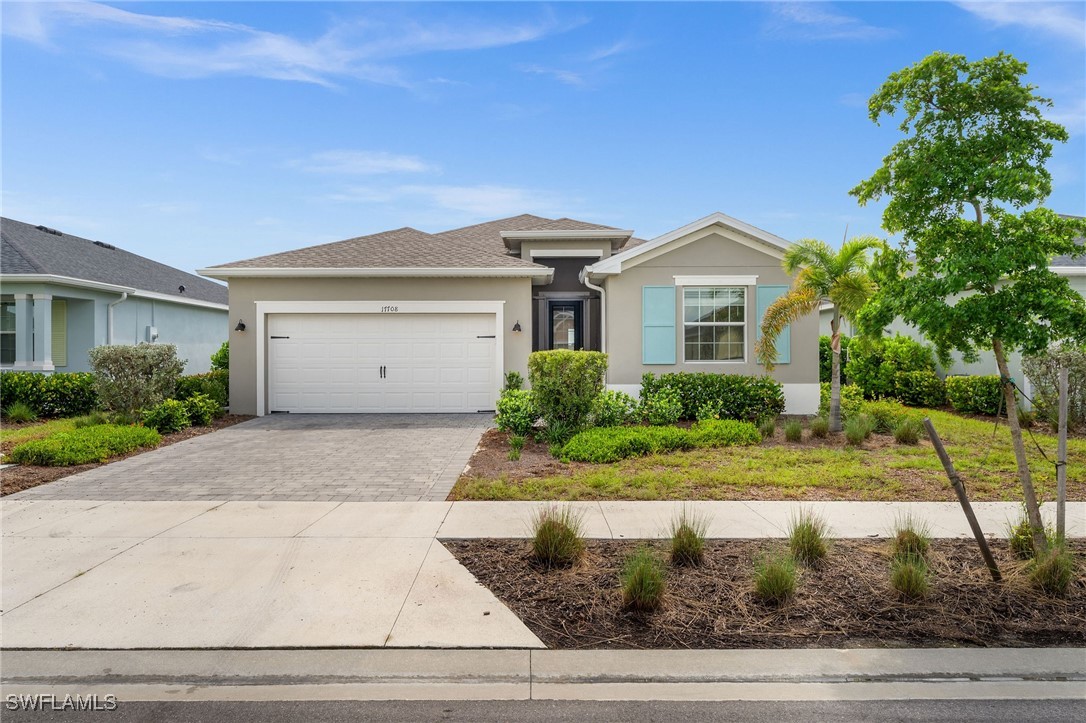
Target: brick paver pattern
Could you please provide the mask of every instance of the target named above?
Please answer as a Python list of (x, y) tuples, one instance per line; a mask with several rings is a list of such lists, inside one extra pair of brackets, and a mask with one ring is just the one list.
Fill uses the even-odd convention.
[(493, 423), (490, 414), (388, 414), (354, 415), (281, 414), (259, 418), (94, 469), (13, 495), (9, 499), (186, 500), (413, 501), (444, 500), (472, 455), (483, 432)]

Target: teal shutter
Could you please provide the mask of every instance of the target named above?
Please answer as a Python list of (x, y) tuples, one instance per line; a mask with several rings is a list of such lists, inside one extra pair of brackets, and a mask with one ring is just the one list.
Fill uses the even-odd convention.
[[(761, 322), (769, 306), (778, 298), (786, 293), (790, 287), (786, 285), (757, 285), (756, 290), (756, 296), (757, 316), (756, 321), (757, 337), (761, 337)], [(790, 364), (790, 325), (784, 328), (776, 343), (778, 364)]]
[(643, 364), (676, 364), (676, 286), (643, 286), (642, 322)]

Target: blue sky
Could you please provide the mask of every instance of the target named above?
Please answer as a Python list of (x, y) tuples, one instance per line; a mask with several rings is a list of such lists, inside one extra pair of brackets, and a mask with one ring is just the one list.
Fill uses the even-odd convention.
[(1086, 7), (1081, 3), (814, 3), (582, 4), (128, 3), (18, 4), (2, 5), (3, 215), (108, 242), (185, 269), (409, 225), (430, 232), (523, 212), (578, 218), (628, 228), (647, 239), (719, 210), (788, 238), (816, 237), (838, 244), (848, 223), (849, 234), (880, 234), (880, 207), (860, 208), (846, 192), (875, 169), (898, 135), (894, 123), (877, 127), (866, 118), (866, 99), (888, 75), (938, 49), (978, 58), (1006, 50), (1030, 64), (1029, 80), (1057, 103), (1051, 114), (1072, 133), (1050, 163), (1056, 187), (1047, 205), (1064, 213), (1086, 214)]

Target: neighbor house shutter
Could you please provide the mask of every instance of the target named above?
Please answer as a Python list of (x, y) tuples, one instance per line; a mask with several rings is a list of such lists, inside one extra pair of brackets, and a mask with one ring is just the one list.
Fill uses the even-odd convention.
[[(756, 320), (757, 338), (761, 337), (761, 323), (766, 311), (773, 302), (789, 290), (789, 285), (757, 285), (756, 290), (756, 296), (757, 316)], [(776, 342), (778, 364), (790, 364), (790, 325), (785, 327)]]
[(676, 286), (644, 286), (642, 316), (643, 364), (676, 364)]
[(67, 306), (65, 301), (52, 300), (51, 316), (52, 360), (55, 367), (67, 367), (67, 318), (66, 314)]

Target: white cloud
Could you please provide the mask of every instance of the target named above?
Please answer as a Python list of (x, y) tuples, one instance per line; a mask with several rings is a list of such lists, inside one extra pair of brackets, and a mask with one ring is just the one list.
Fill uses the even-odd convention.
[(1082, 3), (1022, 2), (956, 2), (958, 7), (997, 27), (1010, 26), (1019, 26), (1035, 30), (1072, 41), (1079, 45), (1086, 45), (1086, 16), (1081, 12)]
[(583, 75), (575, 71), (549, 67), (537, 64), (522, 64), (517, 67), (521, 72), (536, 75), (551, 77), (564, 84), (573, 86), (582, 87), (586, 85), (586, 81)]
[(810, 40), (873, 40), (887, 38), (897, 33), (893, 29), (871, 25), (855, 17), (837, 12), (828, 3), (797, 2), (772, 5), (772, 19), (767, 22), (765, 29), (769, 34), (803, 38)]
[(1086, 99), (1080, 97), (1065, 103), (1056, 102), (1053, 108), (1045, 110), (1044, 114), (1047, 119), (1065, 126), (1071, 134), (1082, 133), (1086, 128)]
[(358, 175), (374, 175), (392, 173), (416, 173), (436, 170), (436, 168), (414, 156), (396, 154), (380, 151), (348, 150), (331, 150), (314, 153), (305, 159), (292, 161), (287, 165), (311, 172), (318, 173)]
[(476, 218), (490, 218), (527, 213), (541, 214), (560, 213), (568, 204), (555, 193), (515, 187), (487, 184), (474, 185), (404, 185), (393, 187), (355, 186), (341, 193), (330, 196), (331, 200), (340, 202), (385, 204), (400, 203), (423, 207), (422, 211), (437, 209), (461, 213)]
[[(149, 15), (90, 2), (5, 4), (3, 34), (59, 50), (76, 47), (122, 60), (148, 73), (167, 77), (196, 78), (220, 75), (240, 75), (334, 86), (339, 79), (353, 78), (381, 84), (407, 87), (412, 84), (390, 60), (432, 52), (477, 50), (530, 42), (568, 29), (578, 21), (562, 23), (548, 13), (533, 21), (491, 23), (466, 18), (452, 22), (425, 22), (410, 20), (360, 20), (341, 22), (315, 38), (299, 38), (287, 34), (268, 32), (242, 24), (172, 16)], [(96, 29), (93, 35), (85, 31), (89, 27)]]

